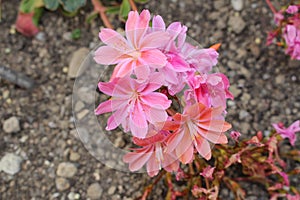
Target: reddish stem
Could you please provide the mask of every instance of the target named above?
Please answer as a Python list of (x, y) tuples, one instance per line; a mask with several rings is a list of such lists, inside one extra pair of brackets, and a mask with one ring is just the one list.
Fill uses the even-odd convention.
[(164, 175), (166, 174), (166, 171), (164, 171), (160, 173), (153, 183), (147, 186), (143, 194), (140, 198), (138, 198), (136, 199), (142, 200), (146, 200), (148, 195), (149, 195), (153, 188), (153, 186), (155, 186), (163, 176)]
[(137, 9), (136, 5), (133, 0), (129, 0), (130, 5), (133, 11), (137, 11)]
[(92, 0), (92, 3), (94, 7), (94, 10), (98, 12), (104, 24), (107, 28), (113, 29), (113, 27), (111, 23), (109, 21), (105, 13), (106, 9), (99, 0)]
[(266, 2), (274, 14), (278, 12), (277, 11), (273, 5), (270, 1), (271, 0), (266, 0)]

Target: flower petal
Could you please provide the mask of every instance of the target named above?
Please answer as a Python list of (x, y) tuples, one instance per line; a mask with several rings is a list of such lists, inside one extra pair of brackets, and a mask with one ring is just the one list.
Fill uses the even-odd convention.
[(141, 58), (140, 56), (139, 61), (142, 63), (140, 64), (149, 65), (151, 67), (161, 68), (165, 66), (167, 62), (167, 58), (166, 57), (161, 51), (157, 49), (155, 49), (151, 50), (143, 51), (141, 54)]
[(195, 144), (196, 142), (195, 146), (198, 152), (201, 156), (207, 160), (209, 160), (211, 157), (211, 149), (209, 144), (208, 141), (201, 137), (196, 137), (195, 140)]
[(134, 152), (130, 152), (125, 155), (124, 154), (123, 160), (125, 163), (129, 163), (129, 167), (130, 171), (136, 171), (142, 168), (144, 164), (148, 161), (152, 154), (153, 148), (141, 148), (143, 149), (138, 149)]
[(121, 55), (122, 57), (122, 53), (119, 51), (111, 47), (107, 46), (100, 46), (96, 51), (94, 55), (94, 60), (99, 64), (106, 65), (110, 65), (118, 63), (120, 60)]
[(113, 48), (119, 51), (124, 53), (129, 51), (132, 50), (128, 43), (123, 36), (119, 33), (111, 29), (105, 28), (101, 30), (99, 34), (99, 38), (100, 38), (102, 42), (106, 44), (112, 48)]

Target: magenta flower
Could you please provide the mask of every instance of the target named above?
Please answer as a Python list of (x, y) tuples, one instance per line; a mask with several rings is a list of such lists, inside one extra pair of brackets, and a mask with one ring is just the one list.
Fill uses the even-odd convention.
[(191, 106), (186, 106), (183, 114), (176, 113), (173, 117), (173, 121), (166, 121), (164, 125), (164, 130), (172, 130), (174, 133), (170, 137), (167, 142), (167, 152), (171, 152), (175, 151), (176, 155), (181, 163), (186, 164), (192, 162), (194, 155), (194, 149), (203, 157), (208, 160), (211, 158), (211, 149), (210, 145), (208, 141), (214, 144), (222, 144), (227, 143), (227, 138), (224, 132), (231, 128), (231, 125), (224, 121), (222, 114), (223, 110), (221, 107), (217, 108), (208, 108), (204, 105), (200, 103), (197, 103)]
[(158, 173), (163, 167), (167, 172), (177, 171), (179, 167), (179, 163), (174, 153), (168, 153), (165, 151), (166, 147), (166, 142), (165, 142), (169, 135), (169, 133), (165, 134), (164, 131), (158, 132), (152, 130), (148, 133), (152, 135), (144, 139), (133, 138), (133, 142), (137, 145), (141, 146), (141, 148), (137, 148), (132, 152), (127, 153), (123, 158), (124, 163), (129, 163), (129, 167), (130, 171), (136, 171), (143, 167), (146, 164), (147, 171), (149, 176), (152, 177), (158, 174)]
[(293, 5), (289, 5), (289, 6), (286, 10), (287, 13), (292, 14), (296, 14), (298, 11), (299, 10), (297, 6)]
[(170, 106), (171, 102), (164, 94), (154, 91), (161, 87), (163, 78), (155, 73), (146, 81), (141, 83), (137, 80), (130, 77), (129, 75), (121, 78), (116, 78), (107, 83), (101, 81), (98, 85), (100, 91), (112, 97), (108, 100), (100, 104), (94, 112), (98, 115), (109, 112), (114, 112), (108, 119), (106, 130), (111, 130), (117, 128), (121, 123), (125, 132), (131, 131), (132, 135), (139, 138), (144, 138), (148, 131), (148, 122), (152, 124), (159, 122), (164, 122), (167, 118), (167, 114), (166, 109)]
[(300, 30), (294, 25), (287, 25), (285, 29), (283, 37), (284, 37), (287, 47), (286, 49), (286, 53), (290, 55), (292, 59), (295, 59), (300, 60)]
[(203, 75), (199, 75), (195, 76), (193, 75), (189, 77), (188, 83), (191, 89), (185, 91), (185, 97), (188, 104), (193, 104), (197, 102), (199, 102), (207, 106), (208, 107), (212, 107), (210, 106), (216, 107), (223, 106), (221, 107), (226, 108), (226, 99), (228, 98), (233, 99), (233, 95), (228, 90), (230, 85), (229, 84), (228, 78), (224, 75), (220, 73), (214, 73), (216, 74)]
[(230, 133), (230, 137), (236, 142), (238, 142), (238, 140), (241, 135), (241, 133), (237, 131), (231, 131)]
[(293, 147), (295, 145), (296, 137), (296, 132), (300, 132), (300, 121), (298, 120), (293, 123), (287, 128), (281, 123), (276, 124), (272, 124), (278, 134), (283, 138), (288, 138), (290, 142), (290, 143)]
[(135, 74), (138, 79), (144, 80), (148, 78), (151, 70), (164, 67), (167, 61), (166, 56), (158, 49), (168, 43), (169, 37), (168, 33), (162, 31), (158, 31), (150, 33), (147, 32), (149, 28), (150, 14), (148, 10), (143, 10), (139, 15), (137, 11), (131, 11), (128, 15), (128, 19), (125, 26), (126, 39), (119, 33), (113, 30), (105, 28), (100, 31), (99, 36), (103, 43), (107, 45), (99, 47), (95, 53), (94, 59), (97, 63), (107, 65), (117, 64), (112, 75), (111, 79), (118, 77), (122, 77), (128, 74)]

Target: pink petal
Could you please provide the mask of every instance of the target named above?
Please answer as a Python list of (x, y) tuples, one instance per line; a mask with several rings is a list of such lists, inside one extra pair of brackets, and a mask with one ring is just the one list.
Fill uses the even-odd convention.
[(152, 27), (154, 31), (160, 31), (165, 30), (165, 24), (163, 18), (159, 15), (155, 16), (154, 16), (152, 20)]
[(144, 37), (143, 37), (141, 41), (140, 46), (139, 46), (141, 51), (145, 51), (147, 50), (160, 48), (166, 45), (169, 39), (170, 38), (168, 33), (162, 31), (158, 31), (156, 32), (155, 32), (148, 34)]
[(150, 73), (150, 69), (148, 65), (147, 65), (141, 64), (143, 65), (136, 66), (134, 70), (135, 72), (136, 77), (137, 75), (137, 79), (142, 80), (147, 80), (149, 77)]
[(110, 65), (118, 63), (120, 60), (121, 55), (122, 57), (122, 53), (119, 51), (111, 47), (107, 46), (100, 46), (96, 51), (94, 55), (94, 60), (99, 64), (106, 65)]
[(161, 51), (157, 49), (155, 49), (151, 50), (143, 51), (139, 60), (142, 64), (151, 66), (152, 67), (160, 68), (165, 66), (167, 62), (167, 58), (166, 57)]
[(113, 110), (113, 108), (111, 104), (111, 100), (107, 100), (109, 101), (106, 101), (100, 104), (99, 105), (96, 109), (95, 112), (96, 115), (99, 115), (105, 113), (114, 111)]
[(184, 135), (184, 133), (182, 130), (181, 132), (177, 132), (173, 133), (172, 134), (167, 141), (167, 143), (166, 152), (169, 153), (173, 152), (179, 144), (182, 139)]
[(171, 100), (168, 100), (167, 96), (161, 93), (155, 92), (153, 92), (148, 95), (144, 95), (140, 97), (141, 101), (145, 104), (153, 108), (155, 108), (159, 109), (164, 110), (170, 107), (170, 106), (172, 102)]
[(204, 138), (200, 137), (196, 137), (195, 140), (195, 144), (196, 142), (195, 146), (198, 152), (201, 156), (207, 160), (209, 160), (211, 157), (211, 149), (209, 144)]
[(113, 48), (121, 52), (127, 52), (133, 49), (128, 45), (128, 44), (124, 37), (119, 33), (111, 29), (105, 28), (101, 30), (99, 34), (99, 38), (100, 38), (102, 42), (106, 44), (112, 48)]
[(111, 80), (117, 77), (123, 77), (127, 75), (131, 75), (134, 67), (135, 67), (135, 62), (131, 62), (133, 61), (131, 59), (127, 59), (125, 60), (124, 60), (116, 65), (114, 69), (113, 73), (110, 80)]
[(133, 136), (140, 138), (145, 138), (146, 134), (147, 136), (148, 127), (148, 123), (147, 123), (145, 114), (143, 111), (142, 105), (139, 103), (135, 103), (133, 110), (134, 108), (132, 115), (131, 113), (129, 121), (130, 125), (130, 128)]
[(133, 11), (129, 12), (128, 17), (128, 19), (125, 25), (126, 36), (133, 46), (133, 48), (137, 49), (141, 40), (141, 39), (146, 32), (149, 25), (150, 17), (150, 12), (147, 10), (143, 10), (139, 15), (137, 11)]
[(151, 148), (142, 148), (144, 149), (139, 149), (135, 152), (130, 152), (126, 154), (123, 158), (123, 160), (125, 163), (129, 163), (129, 167), (130, 171), (136, 171), (142, 168), (143, 166), (149, 159), (153, 153), (153, 149)]
[(118, 127), (122, 122), (122, 121), (126, 119), (127, 113), (127, 107), (125, 106), (122, 108), (117, 110), (108, 118), (106, 130), (112, 130)]
[(158, 109), (152, 108), (148, 108), (150, 109), (145, 109), (145, 113), (148, 121), (153, 124), (155, 124), (159, 122), (164, 122), (166, 121), (168, 116), (165, 110)]
[(175, 150), (176, 154), (180, 161), (184, 164), (190, 163), (192, 161), (193, 157), (193, 155), (194, 149), (192, 140), (189, 134), (189, 133), (186, 132), (183, 136), (179, 144), (178, 145)]
[(158, 173), (160, 169), (160, 167), (158, 161), (156, 159), (155, 154), (152, 154), (148, 161), (147, 166), (147, 172), (150, 177), (152, 177), (158, 174)]

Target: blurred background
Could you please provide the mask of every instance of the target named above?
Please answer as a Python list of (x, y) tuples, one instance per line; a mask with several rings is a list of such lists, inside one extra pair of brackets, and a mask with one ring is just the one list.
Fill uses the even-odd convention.
[[(0, 1), (1, 9), (0, 36), (0, 147), (0, 199), (6, 200), (33, 199), (122, 199), (127, 200), (134, 199), (141, 195), (144, 187), (151, 182), (146, 174), (125, 173), (110, 169), (95, 159), (85, 148), (77, 136), (73, 115), (73, 111), (79, 114), (84, 108), (84, 104), (77, 105), (72, 112), (72, 89), (80, 61), (100, 43), (98, 35), (100, 29), (104, 24), (97, 14), (90, 16), (94, 9), (90, 0), (70, 17), (62, 7), (53, 11), (44, 9), (38, 25), (39, 31), (34, 37), (27, 37), (16, 31), (16, 23), (20, 1), (14, 0)], [(150, 0), (144, 4), (137, 4), (139, 10), (149, 9), (151, 13), (161, 15), (167, 24), (178, 20), (189, 28), (188, 35), (205, 47), (221, 42), (218, 70), (229, 77), (231, 85), (230, 89), (236, 100), (228, 102), (228, 114), (226, 120), (233, 124), (233, 129), (241, 132), (243, 138), (253, 135), (259, 130), (271, 130), (271, 123), (283, 121), (286, 125), (300, 118), (300, 103), (299, 86), (300, 82), (299, 61), (291, 61), (284, 53), (282, 49), (273, 45), (269, 47), (265, 46), (267, 33), (273, 26), (273, 16), (265, 1), (257, 0), (232, 1), (226, 0), (204, 1), (200, 0)], [(268, 199), (267, 194), (257, 185), (245, 183), (247, 188), (247, 199)], [(119, 15), (108, 14), (108, 20), (114, 28), (121, 31), (124, 25)], [(151, 199), (161, 199), (165, 195), (164, 182), (160, 182), (151, 195)], [(223, 199), (234, 199), (233, 195), (225, 187), (221, 192)], [(123, 147), (127, 142), (119, 135), (120, 139), (114, 141), (116, 146)], [(274, 1), (275, 8), (285, 1)], [(292, 181), (297, 182), (297, 177), (292, 177)], [(19, 80), (13, 79), (15, 75)]]

